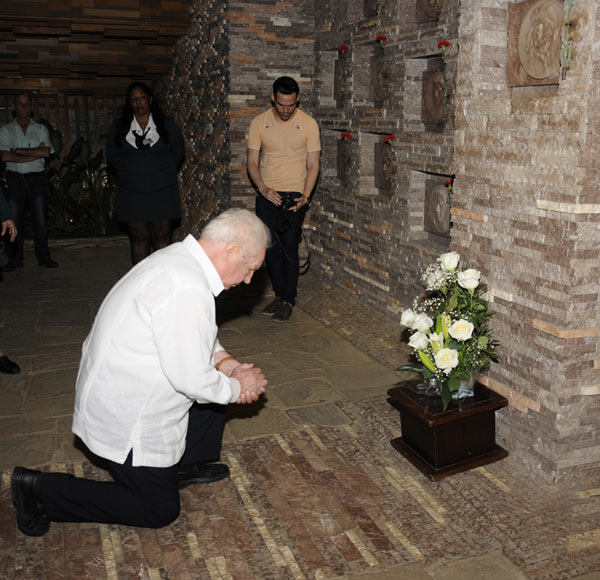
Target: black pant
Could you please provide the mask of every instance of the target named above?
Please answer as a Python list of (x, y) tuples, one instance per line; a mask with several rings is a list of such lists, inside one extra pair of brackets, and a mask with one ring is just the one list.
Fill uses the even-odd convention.
[(24, 256), (24, 238), (23, 221), (25, 205), (27, 202), (32, 217), (34, 237), (34, 249), (38, 263), (50, 259), (50, 252), (48, 246), (48, 230), (46, 218), (48, 203), (48, 196), (44, 172), (21, 174), (11, 171), (6, 171), (5, 175), (7, 188), (4, 193), (11, 210), (11, 217), (14, 221), (18, 231), (15, 241), (10, 244), (8, 255), (9, 263), (22, 264)]
[[(157, 528), (167, 525), (178, 517), (180, 509), (179, 491), (177, 484), (177, 465), (165, 468), (132, 466), (132, 451), (124, 464), (106, 461), (109, 470), (115, 481), (102, 482), (75, 477), (65, 473), (42, 473), (40, 485), (41, 497), (49, 521), (112, 523), (142, 527)], [(197, 462), (217, 460), (220, 454), (225, 415), (225, 406), (213, 404), (205, 405), (194, 404), (190, 409), (185, 451), (179, 465), (191, 465)]]
[[(285, 211), (264, 198), (261, 194), (256, 197), (256, 214), (270, 230), (273, 243), (266, 253), (266, 262), (273, 289), (276, 296), (294, 306), (297, 293), (297, 288), (299, 273), (299, 262), (298, 249), (302, 233), (302, 225), (308, 208), (307, 204), (296, 212), (288, 211), (292, 217), (290, 226), (284, 232), (279, 232), (274, 228), (276, 217), (279, 212)], [(303, 194), (296, 192), (277, 192), (284, 195), (291, 193), (293, 198), (299, 198)]]

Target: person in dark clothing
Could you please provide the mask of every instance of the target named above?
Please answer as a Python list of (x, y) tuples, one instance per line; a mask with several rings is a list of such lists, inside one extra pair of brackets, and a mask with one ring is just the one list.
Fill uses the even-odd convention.
[(48, 206), (48, 194), (45, 175), (45, 159), (54, 153), (47, 128), (42, 124), (36, 122), (32, 119), (33, 111), (32, 99), (30, 93), (20, 93), (15, 97), (15, 119), (0, 129), (0, 160), (6, 163), (6, 200), (9, 204), (11, 216), (20, 232), (9, 247), (9, 262), (3, 267), (3, 271), (10, 272), (23, 267), (24, 259), (24, 246), (23, 221), (26, 203), (29, 207), (33, 224), (35, 254), (40, 267), (53, 268), (58, 267), (58, 263), (51, 259), (48, 243), (48, 228), (46, 218)]
[(108, 136), (106, 149), (107, 161), (116, 173), (116, 199), (118, 220), (127, 224), (130, 239), (132, 261), (134, 265), (149, 255), (152, 249), (157, 250), (168, 246), (172, 240), (173, 223), (180, 217), (179, 191), (177, 172), (184, 159), (185, 151), (181, 130), (174, 122), (164, 116), (150, 88), (142, 81), (129, 84), (121, 116), (113, 122)]
[[(0, 189), (0, 235), (8, 234), (10, 242), (14, 242), (17, 234), (17, 229), (14, 222), (10, 217), (10, 209)], [(0, 350), (0, 372), (8, 374), (17, 374), (20, 370), (18, 365), (12, 361)], [(0, 281), (2, 281), (2, 272), (0, 269)]]

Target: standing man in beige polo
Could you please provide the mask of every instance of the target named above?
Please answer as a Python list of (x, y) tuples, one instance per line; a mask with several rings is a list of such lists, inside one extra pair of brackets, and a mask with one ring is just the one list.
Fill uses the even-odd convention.
[(270, 230), (273, 242), (266, 255), (266, 262), (276, 299), (260, 312), (278, 322), (284, 322), (290, 318), (296, 300), (299, 269), (298, 247), (301, 237), (302, 225), (319, 172), (321, 148), (318, 125), (311, 116), (298, 109), (299, 97), (299, 86), (293, 78), (285, 76), (274, 81), (272, 96), (273, 107), (255, 117), (252, 121), (249, 130), (247, 167), (250, 178), (258, 190), (256, 201), (256, 214)]

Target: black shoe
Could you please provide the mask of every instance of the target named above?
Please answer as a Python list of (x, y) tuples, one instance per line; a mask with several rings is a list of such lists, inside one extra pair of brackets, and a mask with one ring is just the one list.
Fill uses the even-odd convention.
[(225, 478), (229, 477), (230, 473), (228, 465), (219, 463), (196, 463), (190, 469), (179, 468), (177, 473), (178, 479), (178, 489), (183, 489), (190, 485), (198, 483), (209, 483), (218, 481)]
[(20, 368), (17, 364), (10, 360), (7, 356), (3, 355), (4, 356), (0, 356), (0, 372), (7, 374), (16, 374), (20, 372)]
[(281, 302), (281, 306), (273, 316), (272, 320), (276, 322), (283, 322), (288, 321), (292, 314), (293, 306), (288, 302)]
[(50, 523), (45, 514), (43, 506), (38, 499), (37, 494), (37, 489), (40, 480), (41, 472), (37, 470), (33, 470), (22, 467), (15, 467), (12, 474), (11, 481), (11, 485), (12, 499), (16, 509), (16, 517), (19, 530), (24, 534), (30, 536), (41, 536), (47, 533), (50, 528)]
[(261, 310), (260, 314), (266, 316), (273, 316), (281, 306), (282, 302), (279, 298), (275, 298), (273, 301)]
[(8, 262), (7, 264), (2, 267), (2, 271), (5, 272), (9, 272), (13, 271), (17, 269), (23, 268), (23, 263)]
[(38, 261), (38, 263), (40, 267), (51, 268), (56, 268), (60, 265), (59, 264), (53, 260), (49, 258), (46, 259)]

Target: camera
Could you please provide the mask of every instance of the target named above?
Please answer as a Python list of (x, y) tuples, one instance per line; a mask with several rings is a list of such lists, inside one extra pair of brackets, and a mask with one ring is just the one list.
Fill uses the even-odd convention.
[(284, 210), (288, 210), (295, 206), (297, 202), (293, 201), (296, 196), (296, 194), (280, 194), (281, 196), (281, 200), (282, 202), (280, 208)]

